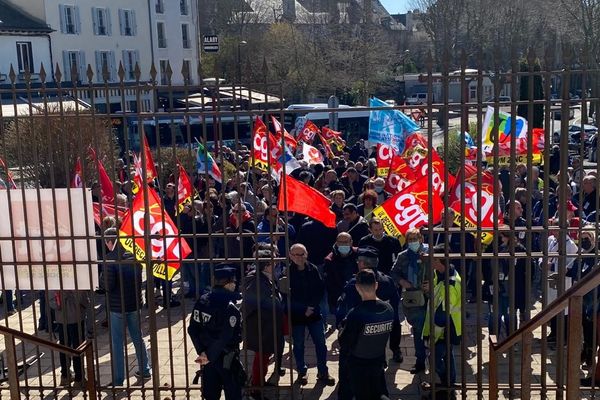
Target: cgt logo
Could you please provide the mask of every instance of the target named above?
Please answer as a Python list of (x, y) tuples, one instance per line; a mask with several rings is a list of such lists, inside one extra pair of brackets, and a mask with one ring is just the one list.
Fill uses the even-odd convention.
[(394, 151), (392, 147), (387, 145), (380, 144), (378, 147), (377, 155), (379, 160), (383, 163), (385, 164), (385, 163), (389, 164), (394, 154)]
[(396, 212), (394, 219), (395, 223), (399, 226), (406, 227), (405, 230), (416, 228), (428, 222), (428, 217), (427, 213), (423, 212), (420, 202), (414, 194), (410, 193), (406, 193), (406, 194), (399, 196), (394, 205)]
[[(474, 222), (478, 221), (477, 213), (478, 209), (478, 194), (477, 187), (473, 184), (469, 182), (465, 182), (464, 186), (457, 186), (455, 193), (456, 198), (460, 199), (463, 195), (465, 199), (465, 209), (467, 214), (467, 218)], [(486, 190), (481, 190), (481, 216), (482, 226), (490, 226), (487, 224), (493, 224), (493, 211), (494, 200), (492, 195)]]
[[(150, 236), (160, 236), (160, 238), (151, 238), (151, 253), (153, 259), (181, 260), (179, 241), (173, 236), (177, 235), (177, 231), (173, 224), (162, 220), (161, 211), (157, 203), (150, 207), (149, 219), (150, 225)], [(144, 218), (145, 214), (143, 210), (138, 210), (133, 213), (132, 221), (134, 231), (136, 236), (143, 236), (146, 232), (144, 224)], [(163, 235), (165, 235), (163, 240)]]

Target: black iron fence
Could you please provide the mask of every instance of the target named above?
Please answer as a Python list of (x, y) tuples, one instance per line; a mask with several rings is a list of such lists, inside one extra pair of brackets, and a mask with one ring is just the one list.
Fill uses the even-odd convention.
[[(7, 166), (0, 173), (8, 189), (0, 192), (4, 221), (0, 233), (0, 288), (3, 294), (2, 325), (27, 333), (58, 339), (75, 349), (86, 337), (94, 342), (94, 378), (99, 391), (123, 390), (111, 384), (124, 384), (126, 394), (195, 398), (196, 353), (187, 332), (193, 304), (213, 279), (214, 265), (225, 262), (236, 266), (242, 291), (262, 248), (268, 248), (278, 275), (285, 276), (290, 267), (289, 245), (307, 240), (301, 234), (303, 218), (277, 205), (276, 197), (285, 196), (285, 178), (279, 184), (268, 165), (264, 172), (252, 167), (255, 163), (253, 128), (259, 116), (270, 129), (274, 115), (288, 131), (300, 132), (306, 119), (340, 130), (347, 144), (327, 155), (326, 167), (302, 166), (308, 174), (295, 176), (330, 196), (337, 186), (322, 175), (336, 170), (343, 191), (348, 167), (367, 177), (365, 188), (376, 187), (377, 168), (370, 150), (354, 159), (353, 147), (360, 139), (369, 140), (369, 112), (380, 108), (287, 107), (280, 84), (230, 84), (208, 79), (203, 85), (159, 86), (155, 67), (150, 82), (140, 82), (139, 66), (135, 72), (136, 82), (127, 82), (120, 67), (119, 82), (92, 83), (94, 71), (72, 83), (62, 83), (60, 67), (51, 78), (40, 68), (40, 82), (17, 86), (15, 74), (9, 73), (10, 84), (0, 88), (0, 156)], [(550, 54), (537, 59), (532, 52), (524, 60), (513, 59), (508, 73), (482, 59), (479, 65), (441, 63), (441, 71), (434, 71), (432, 61), (405, 105), (393, 107), (419, 122), (426, 143), (426, 171), (435, 171), (434, 149), (446, 166), (440, 175), (424, 172), (430, 190), (422, 197), (429, 227), (420, 228), (428, 245), (443, 243), (446, 263), (460, 272), (460, 322), (463, 340), (453, 343), (446, 334), (446, 351), (455, 348), (457, 394), (463, 398), (484, 397), (490, 386), (488, 337), (506, 338), (597, 266), (598, 252), (597, 132), (598, 70), (566, 62), (564, 68), (556, 69)], [(568, 331), (583, 341), (581, 363), (566, 363), (566, 312), (535, 331), (527, 349), (533, 370), (526, 387), (533, 397), (565, 396), (567, 365), (581, 364), (582, 389), (596, 384), (597, 289), (583, 297), (583, 322)], [(19, 386), (25, 397), (78, 389), (62, 378), (57, 352), (43, 353), (38, 346), (16, 343), (17, 355), (22, 364)], [(429, 337), (428, 375), (416, 375), (408, 385), (400, 376), (408, 373), (416, 352), (405, 320), (401, 345), (405, 360), (399, 369), (387, 367), (389, 394), (428, 392), (421, 382), (435, 380), (438, 348)], [(277, 385), (268, 389), (278, 397), (323, 396), (323, 389), (297, 390), (290, 334), (281, 350), (275, 342), (271, 366)], [(107, 246), (116, 240), (105, 229), (113, 226), (127, 233), (142, 275), (114, 291), (103, 265), (128, 261)], [(511, 399), (520, 395), (522, 350), (513, 346), (495, 366), (502, 395)], [(148, 353), (149, 376), (134, 377), (138, 340), (123, 333), (127, 324), (140, 331)], [(195, 193), (188, 208), (176, 211), (180, 166), (189, 174)], [(332, 375), (336, 375), (339, 351), (331, 309), (327, 356)], [(449, 223), (440, 222), (434, 204), (436, 178), (448, 187), (440, 196)], [(202, 170), (197, 168), (197, 143), (208, 148), (222, 175), (220, 184), (210, 172), (211, 159), (201, 152)], [(118, 225), (135, 212), (134, 197), (143, 197), (143, 213), (129, 226)], [(174, 247), (184, 240), (191, 252), (184, 260), (172, 260)], [(127, 321), (110, 315), (120, 305), (140, 316)], [(125, 369), (119, 373), (115, 360), (121, 343), (125, 343)], [(242, 350), (241, 361), (251, 373), (254, 352)], [(179, 232), (154, 226), (169, 215)], [(251, 333), (243, 323), (243, 344), (252, 335), (266, 336), (265, 327)], [(171, 268), (180, 267), (169, 284), (159, 277)], [(286, 296), (284, 308), (288, 325), (292, 324), (290, 296)], [(148, 157), (155, 159), (156, 179), (145, 179), (152, 171)], [(81, 160), (80, 181), (73, 182), (77, 160)], [(114, 189), (106, 192), (101, 165)], [(427, 281), (434, 282), (435, 272), (432, 266), (426, 270)], [(350, 181), (348, 197), (359, 198)], [(247, 392), (263, 390), (248, 381)], [(323, 237), (324, 244), (332, 251), (333, 242)], [(163, 255), (153, 261), (150, 249)], [(273, 144), (267, 140), (265, 149), (270, 155)], [(142, 152), (146, 140), (152, 153)], [(452, 318), (447, 299), (446, 318)], [(433, 263), (432, 251), (424, 260)], [(444, 289), (449, 298), (449, 277)], [(155, 206), (152, 193), (159, 193)]]

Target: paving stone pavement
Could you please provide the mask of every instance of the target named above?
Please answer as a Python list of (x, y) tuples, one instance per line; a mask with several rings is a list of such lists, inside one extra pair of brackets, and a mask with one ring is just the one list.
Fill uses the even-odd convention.
[[(161, 388), (158, 398), (167, 399), (201, 398), (199, 386), (191, 383), (197, 369), (194, 361), (196, 355), (186, 330), (193, 304), (191, 300), (184, 300), (182, 306), (168, 310), (160, 308), (156, 311), (157, 329), (158, 361), (152, 371), (158, 375), (158, 382)], [(455, 348), (458, 381), (474, 389), (459, 394), (463, 399), (488, 398), (487, 389), (477, 390), (478, 378), (485, 385), (488, 381), (488, 350), (487, 321), (482, 314), (478, 327), (476, 305), (468, 304), (462, 345)], [(45, 349), (19, 343), (17, 350), (19, 361), (42, 354), (38, 361), (27, 370), (20, 383), (23, 388), (26, 380), (30, 387), (44, 387), (43, 392), (38, 389), (22, 390), (23, 398), (36, 399), (47, 399), (86, 398), (84, 393), (62, 390), (50, 390), (58, 385), (60, 374), (58, 354)], [(401, 364), (394, 363), (388, 350), (390, 360), (386, 375), (391, 399), (420, 400), (419, 384), (429, 378), (428, 374), (413, 376), (409, 371), (415, 362), (414, 351), (409, 326), (403, 321), (402, 328), (402, 350), (405, 361)], [(309, 365), (307, 386), (301, 387), (293, 384), (291, 369), (293, 362), (287, 343), (283, 361), (287, 373), (280, 380), (280, 390), (266, 393), (267, 398), (298, 399), (309, 400), (337, 398), (336, 387), (328, 387), (316, 383), (316, 361), (312, 344), (309, 338), (306, 345), (306, 361)], [(112, 397), (106, 385), (111, 381), (110, 360), (110, 350), (108, 330), (99, 324), (104, 318), (102, 297), (96, 295), (95, 351), (95, 371), (99, 384), (103, 387), (102, 398)], [(549, 350), (545, 360), (540, 355), (540, 344), (541, 330), (535, 333), (531, 364), (533, 373), (532, 380), (534, 384), (541, 384), (542, 363), (546, 369), (546, 383), (553, 386), (556, 376), (555, 368), (557, 356), (555, 351)], [(155, 398), (152, 388), (153, 381), (140, 382), (133, 376), (137, 368), (133, 344), (127, 347), (130, 389), (133, 393), (128, 397), (122, 389), (119, 398), (146, 399)], [(7, 318), (0, 310), (0, 323), (28, 333), (35, 333), (33, 309), (29, 300), (31, 294), (26, 294), (21, 312)], [(520, 379), (520, 359), (519, 346), (516, 346), (512, 359), (504, 354), (499, 365), (500, 384), (518, 383)], [(329, 371), (337, 380), (338, 368), (338, 354), (337, 331), (329, 331), (327, 338)], [(148, 311), (143, 310), (143, 328), (146, 344), (151, 343), (148, 331)], [(10, 398), (8, 385), (0, 385), (0, 400)], [(500, 398), (520, 398), (518, 392), (501, 391)], [(250, 367), (252, 360), (252, 353), (242, 353), (242, 362)], [(544, 398), (551, 399), (556, 398), (555, 393), (549, 391)], [(38, 332), (39, 337), (52, 339), (48, 333)], [(4, 350), (4, 338), (0, 336), (0, 350)], [(531, 398), (542, 398), (541, 394), (533, 392)], [(582, 398), (592, 398), (590, 393), (584, 393)], [(269, 377), (274, 370), (271, 364), (269, 371)], [(39, 306), (36, 301), (36, 316), (39, 311)], [(482, 308), (487, 314), (487, 308), (484, 304)], [(464, 358), (460, 353), (464, 349)]]

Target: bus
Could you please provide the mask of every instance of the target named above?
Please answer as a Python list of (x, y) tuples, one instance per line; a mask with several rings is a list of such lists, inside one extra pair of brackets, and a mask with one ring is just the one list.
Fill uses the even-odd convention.
[[(361, 138), (368, 142), (369, 121), (370, 112), (363, 107), (353, 107), (345, 105), (340, 105), (338, 114), (338, 125), (337, 130), (341, 132), (349, 147)], [(285, 110), (294, 111), (285, 113), (285, 121), (286, 129), (300, 131), (308, 119), (320, 128), (329, 124), (329, 119), (330, 113), (318, 110), (328, 108), (327, 103), (318, 103), (316, 104), (299, 104), (291, 105)]]

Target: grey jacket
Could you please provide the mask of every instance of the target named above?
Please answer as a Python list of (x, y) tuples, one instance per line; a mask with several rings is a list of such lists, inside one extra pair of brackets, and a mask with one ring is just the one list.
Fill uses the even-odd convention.
[(58, 324), (74, 324), (82, 322), (85, 318), (87, 310), (90, 304), (89, 293), (82, 291), (66, 290), (64, 291), (49, 291), (48, 293), (50, 309), (51, 308), (56, 311), (55, 314), (55, 319)]

